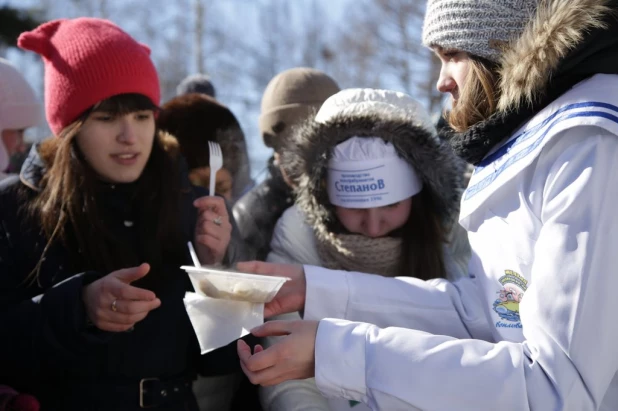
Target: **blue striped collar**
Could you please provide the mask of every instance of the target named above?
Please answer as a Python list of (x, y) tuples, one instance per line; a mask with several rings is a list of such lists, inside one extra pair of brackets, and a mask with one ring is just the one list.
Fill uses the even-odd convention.
[[(464, 200), (469, 200), (488, 186), (509, 168), (535, 151), (545, 140), (549, 136), (553, 135), (552, 130), (561, 122), (573, 118), (594, 117), (618, 124), (618, 106), (603, 102), (592, 101), (571, 104), (563, 107), (550, 115), (540, 123), (517, 135), (508, 141), (497, 150), (486, 157), (475, 169), (470, 185), (464, 195)], [(496, 167), (494, 171), (485, 170), (488, 166)], [(523, 147), (520, 151), (514, 150), (519, 147)], [(481, 178), (481, 174), (487, 175)], [(478, 176), (479, 180), (473, 177)]]

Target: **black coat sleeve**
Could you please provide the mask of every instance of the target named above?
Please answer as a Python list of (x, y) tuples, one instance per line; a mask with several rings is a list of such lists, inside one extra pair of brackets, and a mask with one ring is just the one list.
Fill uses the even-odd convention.
[[(59, 369), (61, 364), (76, 361), (94, 345), (103, 343), (108, 339), (107, 333), (94, 333), (87, 326), (85, 310), (81, 297), (83, 285), (99, 277), (96, 273), (83, 273), (69, 278), (52, 286), (46, 286), (47, 280), (42, 277), (40, 283), (35, 279), (31, 281), (29, 276), (36, 263), (33, 250), (41, 239), (29, 234), (35, 230), (24, 229), (24, 222), (19, 220), (17, 210), (18, 204), (11, 190), (2, 189), (0, 193), (0, 380), (35, 375), (42, 369)], [(44, 270), (50, 265), (46, 261), (41, 272), (44, 278)]]

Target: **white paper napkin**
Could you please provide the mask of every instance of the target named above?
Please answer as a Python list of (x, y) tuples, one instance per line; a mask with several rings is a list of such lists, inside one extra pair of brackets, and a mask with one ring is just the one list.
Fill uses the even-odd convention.
[(224, 346), (248, 334), (251, 329), (264, 323), (264, 304), (211, 298), (191, 292), (186, 292), (184, 300), (185, 307), (199, 342), (201, 354), (205, 354), (216, 349)]

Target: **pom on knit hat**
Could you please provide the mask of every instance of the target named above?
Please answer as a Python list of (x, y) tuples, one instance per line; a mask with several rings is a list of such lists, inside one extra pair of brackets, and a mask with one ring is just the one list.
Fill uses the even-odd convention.
[(458, 50), (496, 62), (500, 59), (506, 45), (519, 38), (528, 22), (532, 19), (539, 0), (428, 0), (423, 30), (423, 44), (428, 47), (439, 47), (449, 50)]
[(176, 95), (181, 96), (186, 94), (195, 93), (204, 94), (213, 98), (216, 98), (216, 92), (211, 80), (210, 76), (203, 74), (194, 74), (188, 76), (184, 79), (181, 82), (177, 87), (176, 91)]
[(40, 411), (40, 405), (36, 398), (30, 395), (26, 394), (19, 394), (12, 398), (7, 405), (7, 411)]
[(0, 411), (39, 411), (40, 405), (38, 401), (31, 395), (20, 393), (11, 387), (4, 385), (0, 385)]
[(137, 41), (110, 21), (96, 18), (57, 19), (44, 24), (29, 32), (22, 33), (17, 41), (20, 48), (36, 52), (43, 57), (45, 69), (45, 106), (47, 119), (53, 132), (57, 135), (87, 110), (99, 102), (119, 94), (135, 93), (147, 96), (156, 106), (160, 102), (160, 88), (157, 73), (150, 56), (150, 49)]

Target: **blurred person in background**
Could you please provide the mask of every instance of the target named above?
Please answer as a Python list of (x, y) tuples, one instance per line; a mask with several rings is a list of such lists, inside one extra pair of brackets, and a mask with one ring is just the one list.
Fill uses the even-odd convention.
[(233, 113), (225, 106), (213, 98), (204, 94), (194, 93), (179, 95), (165, 104), (157, 120), (158, 127), (170, 133), (178, 140), (182, 154), (186, 158), (189, 168), (189, 174), (192, 184), (209, 188), (210, 174), (209, 162), (210, 158), (208, 140), (220, 144), (223, 157), (223, 167), (217, 172), (215, 193), (222, 196), (232, 205), (251, 183), (249, 170), (249, 160), (247, 154), (245, 137), (239, 123)]
[[(231, 245), (236, 234), (223, 198), (206, 196), (207, 190), (190, 185), (187, 169), (175, 139), (157, 129), (155, 121), (160, 96), (159, 79), (148, 49), (108, 20), (89, 18), (53, 20), (19, 36), (19, 47), (41, 54), (45, 69), (45, 112), (54, 137), (34, 146), (19, 176), (12, 176), (0, 182), (0, 322), (5, 338), (0, 339), (0, 381), (20, 392), (35, 395), (44, 409), (67, 410), (138, 410), (145, 407), (163, 410), (198, 410), (191, 384), (197, 374), (216, 375), (238, 373), (238, 358), (232, 344), (203, 356), (183, 302), (186, 291), (194, 291), (188, 277), (179, 266), (193, 264), (186, 243), (192, 241), (202, 264), (230, 264), (238, 260)], [(218, 389), (232, 391), (232, 385)]]
[(176, 90), (176, 95), (181, 96), (187, 94), (196, 93), (203, 94), (216, 99), (216, 91), (211, 79), (207, 74), (197, 73), (199, 74), (193, 74), (188, 76), (179, 83)]
[(240, 199), (235, 205), (233, 211), (242, 236), (256, 260), (264, 260), (270, 251), (270, 243), (275, 225), (285, 210), (293, 204), (293, 183), (280, 166), (281, 148), (290, 137), (296, 127), (316, 112), (325, 100), (340, 90), (336, 82), (325, 73), (317, 69), (300, 67), (281, 72), (270, 81), (265, 90), (262, 99), (259, 126), (264, 144), (274, 150), (274, 155), (268, 160), (268, 175), (264, 181)]
[(18, 159), (26, 151), (26, 144), (24, 140), (24, 133), (27, 128), (43, 125), (43, 108), (36, 96), (34, 91), (15, 66), (5, 59), (0, 58), (0, 131), (1, 135), (0, 142), (0, 180), (6, 177), (8, 173), (18, 173)]

